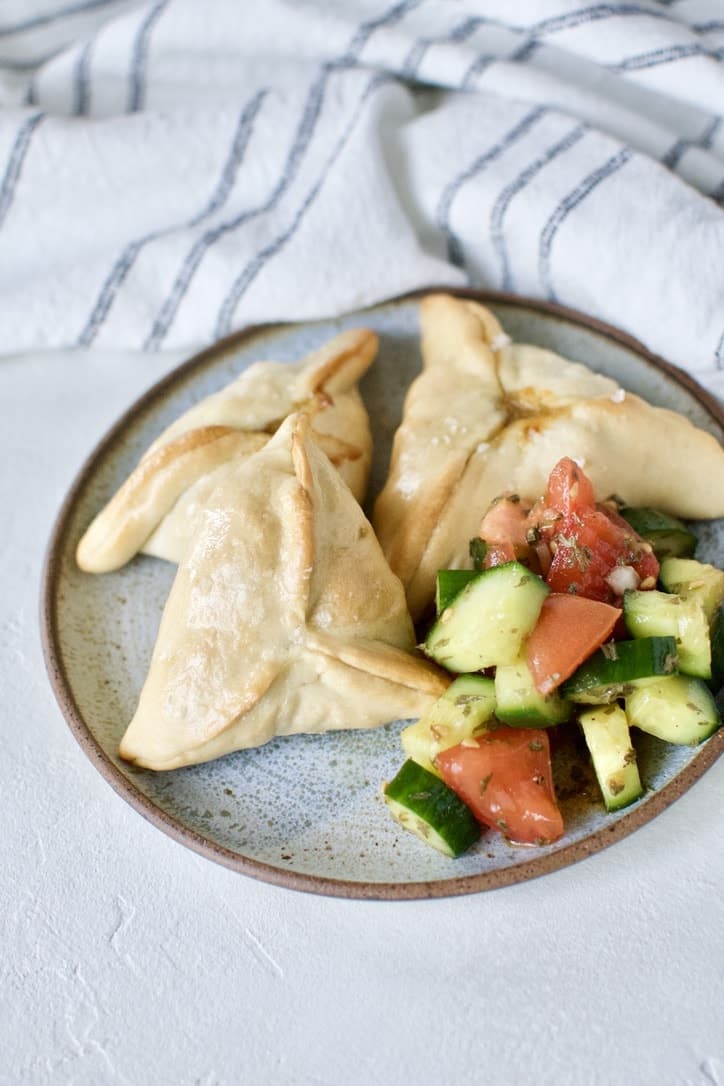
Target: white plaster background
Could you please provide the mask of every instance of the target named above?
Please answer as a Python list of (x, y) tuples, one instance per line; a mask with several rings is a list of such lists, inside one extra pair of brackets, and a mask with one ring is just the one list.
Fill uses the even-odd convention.
[(41, 561), (56, 511), (81, 461), (117, 415), (178, 359), (97, 354), (0, 358), (0, 1083), (185, 1086), (463, 1083), (607, 1086), (611, 1083), (724, 1086), (724, 759), (679, 802), (635, 835), (583, 863), (530, 883), (475, 896), (431, 902), (372, 903), (326, 899), (278, 889), (234, 874), (192, 854), (148, 824), (111, 791), (78, 748), (60, 714), (45, 675), (38, 635), (38, 596)]

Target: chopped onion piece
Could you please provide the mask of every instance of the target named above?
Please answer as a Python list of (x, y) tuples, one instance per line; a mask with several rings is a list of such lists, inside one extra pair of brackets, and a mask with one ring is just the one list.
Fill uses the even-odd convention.
[(633, 566), (628, 565), (616, 566), (605, 579), (610, 588), (618, 595), (622, 596), (625, 591), (638, 589), (640, 582), (640, 578)]

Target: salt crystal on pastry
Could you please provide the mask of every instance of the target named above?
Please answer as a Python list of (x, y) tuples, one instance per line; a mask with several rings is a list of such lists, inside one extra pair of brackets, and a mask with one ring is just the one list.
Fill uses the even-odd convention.
[[(388, 478), (375, 506), (373, 522), (391, 566), (404, 583), (412, 618), (419, 618), (432, 601), (437, 570), (469, 566), (468, 541), (477, 534), (479, 521), (492, 499), (507, 490), (533, 502), (544, 492), (548, 474), (561, 457), (568, 456), (584, 463), (597, 494), (616, 494), (632, 505), (649, 505), (681, 517), (706, 519), (724, 515), (724, 450), (715, 438), (672, 411), (650, 405), (609, 378), (540, 347), (514, 343), (495, 349), (502, 331), (493, 313), (474, 301), (438, 294), (425, 297), (420, 304), (423, 369), (410, 388), (394, 443)], [(450, 414), (465, 421), (453, 434), (444, 424)], [(409, 487), (411, 465), (418, 469), (418, 486)]]
[(112, 571), (127, 563), (139, 550), (178, 563), (194, 530), (201, 509), (231, 462), (258, 452), (290, 412), (303, 408), (312, 413), (315, 438), (358, 498), (364, 497), (371, 458), (371, 438), (367, 414), (356, 383), (372, 363), (377, 351), (377, 335), (366, 329), (354, 329), (342, 333), (301, 360), (293, 363), (258, 362), (248, 367), (230, 385), (200, 401), (174, 422), (155, 440), (132, 473), (93, 521), (79, 542), (76, 558), (81, 570), (97, 573)]

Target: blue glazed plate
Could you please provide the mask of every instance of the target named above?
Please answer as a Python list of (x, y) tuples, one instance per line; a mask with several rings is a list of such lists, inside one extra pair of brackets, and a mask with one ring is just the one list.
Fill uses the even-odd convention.
[[(393, 435), (399, 421), (405, 392), (420, 368), (417, 295), (328, 321), (252, 330), (236, 334), (185, 363), (138, 401), (91, 454), (62, 507), (50, 542), (44, 575), (42, 629), (48, 672), (65, 717), (83, 749), (114, 788), (149, 820), (190, 848), (243, 873), (293, 888), (342, 897), (417, 898), (476, 892), (538, 876), (578, 860), (632, 832), (671, 803), (713, 763), (724, 747), (724, 729), (699, 748), (674, 747), (637, 733), (636, 743), (646, 794), (638, 803), (616, 814), (606, 814), (577, 730), (569, 728), (555, 751), (555, 781), (566, 825), (564, 839), (544, 849), (511, 848), (498, 835), (484, 834), (478, 846), (456, 861), (448, 860), (403, 831), (390, 819), (380, 795), (381, 782), (394, 775), (402, 760), (398, 737), (403, 721), (370, 731), (286, 738), (203, 765), (159, 774), (129, 766), (117, 757), (118, 742), (135, 709), (174, 572), (168, 564), (141, 555), (117, 573), (96, 577), (80, 573), (73, 558), (79, 537), (158, 433), (192, 403), (225, 385), (247, 365), (259, 359), (294, 360), (349, 326), (369, 326), (380, 335), (380, 355), (360, 386), (371, 417), (375, 447), (369, 505), (385, 480)], [(514, 341), (535, 343), (581, 361), (656, 404), (675, 409), (723, 440), (724, 412), (691, 378), (651, 355), (631, 339), (587, 317), (540, 302), (470, 291), (462, 293), (488, 303)], [(699, 527), (699, 556), (724, 566), (723, 522), (711, 522)]]

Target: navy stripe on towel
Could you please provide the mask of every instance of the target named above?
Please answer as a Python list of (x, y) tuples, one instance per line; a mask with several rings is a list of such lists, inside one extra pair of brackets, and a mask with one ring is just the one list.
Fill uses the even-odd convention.
[(18, 23), (0, 26), (0, 38), (20, 35), (71, 16), (87, 12), (104, 7), (116, 2), (116, 0), (80, 0), (80, 2), (71, 4), (62, 9), (35, 16)]
[(714, 19), (703, 22), (692, 24), (689, 28), (698, 33), (706, 33), (724, 31), (724, 19)]
[(414, 78), (428, 50), (432, 46), (447, 43), (458, 44), (468, 39), (480, 26), (488, 21), (481, 16), (469, 17), (454, 27), (442, 37), (427, 37), (419, 39), (412, 48), (403, 62), (401, 72), (402, 77), (409, 79)]
[(626, 164), (632, 158), (632, 151), (623, 149), (583, 179), (559, 204), (546, 224), (541, 235), (539, 254), (539, 277), (545, 294), (552, 300), (557, 300), (551, 277), (551, 252), (556, 233), (571, 211), (581, 204), (596, 187)]
[(305, 154), (312, 140), (322, 108), (329, 80), (334, 72), (352, 66), (376, 29), (391, 25), (403, 18), (407, 13), (420, 5), (421, 0), (401, 0), (380, 16), (361, 25), (355, 32), (345, 53), (327, 64), (309, 90), (290, 150), (282, 168), (282, 173), (270, 195), (262, 204), (242, 212), (234, 218), (207, 231), (193, 244), (186, 257), (171, 289), (163, 303), (144, 345), (144, 349), (155, 349), (159, 348), (171, 325), (196, 271), (209, 248), (225, 235), (238, 229), (248, 222), (272, 210), (281, 199), (296, 176)]
[(493, 54), (480, 54), (470, 65), (463, 77), (460, 85), (462, 89), (470, 89), (474, 84), (479, 76), (493, 63), (500, 58)]
[(532, 128), (540, 118), (548, 112), (546, 107), (538, 106), (530, 111), (497, 143), (487, 149), (448, 184), (443, 191), (435, 215), (437, 225), (446, 237), (449, 260), (460, 267), (464, 266), (462, 244), (450, 225), (450, 218), (452, 205), (462, 187), (474, 177), (483, 171), (486, 167)]
[(12, 204), (17, 184), (33, 133), (45, 116), (41, 111), (29, 117), (20, 128), (17, 134), (0, 187), (0, 227), (2, 226)]
[(128, 101), (128, 112), (137, 112), (143, 108), (145, 101), (145, 94), (146, 72), (151, 34), (169, 0), (160, 0), (157, 4), (149, 11), (139, 27), (134, 42), (131, 60), (130, 81)]
[(512, 181), (500, 193), (492, 209), (490, 221), (490, 231), (493, 245), (501, 262), (502, 270), (501, 286), (503, 290), (513, 290), (513, 285), (510, 264), (503, 228), (503, 220), (511, 202), (542, 169), (554, 159), (568, 150), (580, 141), (586, 131), (585, 124), (578, 124), (565, 137), (558, 141), (532, 162)]
[(326, 68), (322, 75), (312, 85), (281, 175), (269, 197), (260, 205), (242, 212), (230, 220), (208, 229), (194, 243), (185, 258), (177, 277), (156, 318), (143, 349), (155, 349), (159, 347), (168, 330), (189, 287), (195, 273), (208, 249), (224, 235), (239, 228), (247, 222), (273, 209), (294, 180), (308, 145), (311, 141), (322, 106), (327, 83), (332, 72)]
[(664, 11), (660, 12), (640, 4), (630, 3), (599, 3), (571, 12), (546, 18), (526, 28), (528, 32), (535, 35), (548, 34), (577, 27), (584, 24), (610, 18), (617, 18), (623, 16), (643, 16), (668, 20), (669, 16)]
[(250, 140), (259, 110), (267, 92), (263, 90), (257, 93), (243, 109), (239, 118), (230, 150), (227, 156), (219, 183), (204, 209), (188, 222), (156, 230), (129, 244), (116, 263), (105, 281), (89, 318), (77, 342), (79, 347), (87, 347), (92, 344), (116, 297), (118, 290), (127, 277), (143, 246), (178, 229), (191, 228), (199, 224), (223, 206), (231, 191)]
[(622, 72), (643, 70), (694, 56), (703, 56), (718, 59), (717, 53), (697, 43), (682, 43), (665, 47), (630, 57), (623, 61), (605, 66), (612, 70)]
[(394, 77), (386, 73), (377, 73), (369, 82), (360, 98), (354, 113), (350, 121), (326, 162), (317, 180), (307, 194), (288, 228), (280, 234), (249, 261), (232, 285), (219, 311), (215, 331), (217, 337), (225, 335), (229, 331), (235, 310), (244, 293), (271, 258), (277, 255), (294, 235), (321, 190), (330, 171), (349, 140), (359, 120), (364, 104), (373, 92), (383, 85), (395, 82)]
[(723, 332), (718, 345), (715, 355), (715, 361), (718, 369), (724, 369), (724, 332)]
[(674, 170), (683, 156), (688, 150), (696, 148), (707, 150), (711, 147), (715, 135), (722, 123), (722, 117), (715, 117), (708, 124), (701, 137), (697, 139), (681, 138), (676, 141), (662, 159), (662, 164), (668, 168)]
[(346, 52), (335, 61), (330, 63), (343, 67), (354, 64), (372, 35), (379, 29), (388, 27), (399, 21), (409, 12), (419, 7), (426, 0), (401, 0), (379, 16), (362, 23), (353, 34)]

